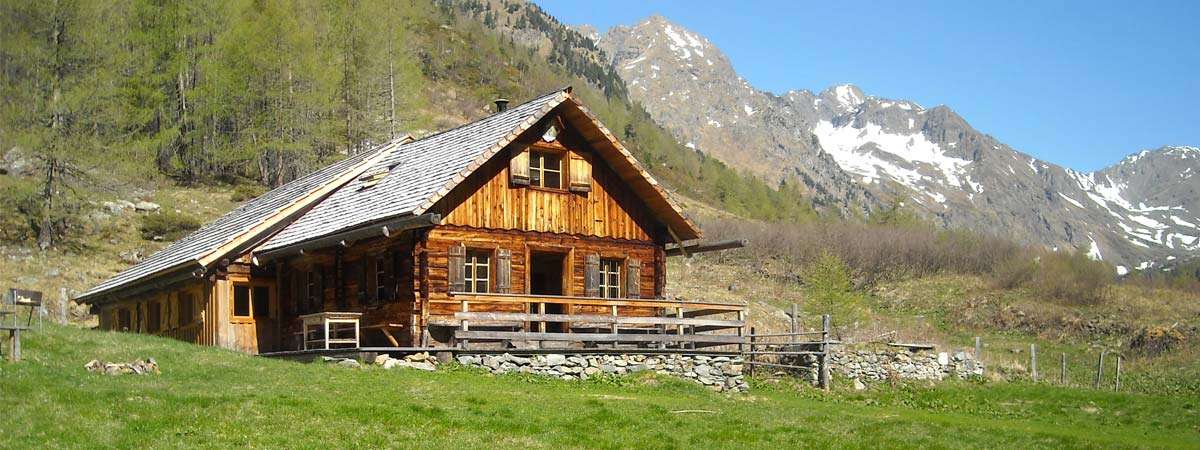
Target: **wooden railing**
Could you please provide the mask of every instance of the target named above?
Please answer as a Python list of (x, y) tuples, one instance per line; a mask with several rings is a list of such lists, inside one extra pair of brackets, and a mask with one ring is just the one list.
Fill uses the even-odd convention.
[[(431, 323), (457, 327), (454, 334), (458, 346), (466, 348), (472, 340), (499, 341), (552, 341), (586, 343), (611, 343), (658, 344), (659, 348), (690, 346), (694, 348), (721, 345), (739, 345), (745, 343), (744, 334), (746, 305), (712, 302), (688, 302), (657, 299), (613, 299), (586, 297), (507, 294), (467, 294), (459, 293), (446, 300), (432, 300), (431, 303), (456, 304), (458, 311), (451, 316), (444, 316), (441, 321), (434, 319)], [(478, 307), (489, 304), (523, 304), (529, 313), (472, 311), (472, 304)], [(658, 309), (661, 313), (653, 316), (621, 315), (619, 309), (623, 307)], [(604, 307), (609, 314), (570, 314), (575, 306)], [(471, 330), (472, 325), (482, 325), (494, 328), (498, 325), (510, 325), (521, 331)], [(546, 313), (548, 305), (562, 305), (565, 313)], [(563, 332), (548, 332), (547, 323), (561, 323)], [(736, 334), (711, 334), (707, 332), (733, 329)], [(711, 318), (721, 314), (735, 315), (737, 318)]]
[(196, 343), (198, 342), (201, 324), (197, 322), (180, 327), (162, 331), (156, 334), (163, 337), (167, 337), (187, 342)]

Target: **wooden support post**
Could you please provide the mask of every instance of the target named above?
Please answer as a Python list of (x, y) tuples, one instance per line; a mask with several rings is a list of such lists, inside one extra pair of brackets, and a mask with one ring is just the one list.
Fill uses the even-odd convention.
[(1036, 344), (1030, 344), (1030, 372), (1032, 381), (1036, 383), (1038, 379), (1037, 360), (1037, 349)]
[[(743, 324), (737, 328), (737, 335), (744, 338), (745, 321), (746, 317), (744, 309), (737, 312), (737, 320)], [(745, 351), (745, 344), (738, 344), (739, 352), (744, 353)]]
[[(469, 321), (465, 318), (460, 321), (460, 329), (463, 331), (469, 331)], [(461, 300), (461, 311), (465, 313), (469, 311), (469, 301), (465, 300)], [(465, 349), (469, 344), (469, 339), (464, 339), (460, 341), (460, 346)]]
[[(680, 319), (684, 318), (684, 312), (682, 307), (676, 307), (676, 317)], [(680, 336), (684, 335), (684, 325), (680, 324), (681, 325), (677, 325), (677, 335)], [(681, 349), (685, 348), (685, 344), (682, 340), (679, 343), (679, 348)]]
[(9, 354), (9, 360), (12, 362), (19, 362), (21, 358), (21, 342), (20, 344), (21, 330), (18, 328), (14, 328), (10, 330), (10, 336), (11, 350)]
[(1121, 381), (1122, 357), (1119, 353), (1116, 360), (1115, 375), (1115, 391), (1120, 391), (1121, 387)]
[(974, 339), (975, 350), (974, 356), (976, 360), (981, 362), (983, 361), (982, 356), (982, 342), (980, 336), (975, 336)]
[(1066, 354), (1062, 352), (1061, 357), (1060, 380), (1060, 384), (1065, 385), (1067, 384), (1067, 361)]
[(830, 349), (829, 344), (829, 338), (831, 322), (831, 316), (825, 313), (822, 317), (822, 334), (821, 353), (819, 361), (819, 376), (818, 381), (821, 389), (829, 390), (830, 386), (830, 370), (828, 361)]
[[(538, 314), (542, 314), (542, 315), (546, 314), (546, 308), (544, 302), (538, 302)], [(539, 333), (546, 333), (546, 323), (543, 319), (543, 321), (539, 321), (538, 328)]]
[[(617, 322), (615, 320), (611, 326), (611, 334), (618, 334), (619, 331)], [(618, 307), (614, 304), (611, 308), (611, 315), (614, 317), (618, 317)]]
[(1104, 362), (1105, 352), (1104, 350), (1101, 350), (1099, 357), (1094, 387), (1098, 389), (1100, 386), (1102, 379)]

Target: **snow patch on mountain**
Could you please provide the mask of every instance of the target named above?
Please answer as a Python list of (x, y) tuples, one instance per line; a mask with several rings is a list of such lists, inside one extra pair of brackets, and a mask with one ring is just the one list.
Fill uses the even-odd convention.
[[(931, 181), (931, 177), (923, 174), (918, 170), (922, 164), (931, 167), (941, 175), (941, 182), (946, 185), (962, 187), (966, 167), (972, 162), (949, 156), (936, 144), (930, 141), (921, 132), (907, 135), (884, 132), (879, 125), (868, 123), (861, 129), (849, 124), (837, 128), (832, 122), (822, 120), (813, 130), (823, 149), (831, 155), (844, 170), (861, 176), (865, 182), (876, 182), (885, 176), (909, 187), (920, 189), (921, 181)], [(904, 162), (908, 167), (901, 166)]]

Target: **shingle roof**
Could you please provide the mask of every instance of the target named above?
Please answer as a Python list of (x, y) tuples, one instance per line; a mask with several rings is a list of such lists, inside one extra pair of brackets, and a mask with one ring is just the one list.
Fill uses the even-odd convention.
[(85, 300), (174, 269), (193, 266), (197, 269), (202, 269), (201, 259), (236, 238), (259, 226), (296, 202), (320, 190), (349, 172), (362, 170), (366, 162), (371, 161), (395, 148), (398, 142), (393, 142), (379, 147), (372, 151), (364, 152), (335, 163), (308, 175), (278, 187), (244, 204), (157, 252), (149, 257), (78, 296), (79, 300)]
[(451, 189), (460, 180), (507, 145), (520, 134), (569, 96), (568, 90), (558, 90), (528, 102), (480, 120), (415, 141), (404, 144), (363, 173), (389, 170), (388, 175), (372, 187), (363, 190), (364, 180), (355, 180), (337, 191), (257, 248), (255, 252), (264, 252), (391, 218), (412, 214), (418, 214)]
[[(359, 154), (277, 188), (245, 204), (81, 295), (79, 299), (84, 300), (191, 264), (197, 269), (205, 268), (203, 262), (226, 256), (216, 253), (232, 253), (231, 242), (240, 237), (248, 242), (264, 240), (254, 251), (259, 254), (394, 218), (423, 213), (463, 180), (556, 107), (571, 99), (570, 88), (555, 91), (486, 118), (415, 141), (395, 140), (372, 151)], [(682, 211), (597, 119), (576, 101), (571, 100), (573, 114), (582, 117), (616, 153), (613, 162), (623, 164), (644, 199), (660, 206), (667, 224), (674, 224), (686, 238), (698, 237), (698, 232)], [(277, 234), (267, 237), (266, 223), (276, 223)], [(383, 177), (366, 175), (387, 173)]]

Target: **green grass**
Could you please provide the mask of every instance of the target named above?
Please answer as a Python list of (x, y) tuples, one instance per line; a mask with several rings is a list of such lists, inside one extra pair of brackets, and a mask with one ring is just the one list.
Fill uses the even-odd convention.
[[(601, 448), (975, 447), (1200, 447), (1200, 401), (1191, 397), (1116, 393), (1016, 383), (879, 386), (862, 393), (839, 388), (828, 394), (790, 383), (758, 381), (749, 394), (717, 394), (687, 382), (654, 376), (573, 382), (518, 376), (495, 376), (460, 368), (436, 372), (365, 370), (265, 359), (158, 338), (50, 325), (27, 336), (24, 362), (0, 364), (0, 402), (7, 406), (0, 424), (0, 445), (12, 448), (93, 447), (236, 447)], [(158, 376), (106, 376), (87, 373), (82, 366), (92, 358), (123, 361), (154, 356), (164, 372)]]

